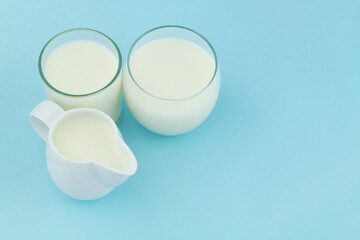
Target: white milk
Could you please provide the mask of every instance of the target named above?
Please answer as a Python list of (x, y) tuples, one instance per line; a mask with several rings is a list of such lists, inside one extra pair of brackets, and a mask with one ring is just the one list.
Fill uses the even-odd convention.
[(143, 89), (155, 96), (168, 99), (181, 99), (193, 96), (205, 88), (213, 76), (215, 68), (215, 62), (205, 50), (189, 41), (178, 39), (165, 38), (150, 42), (142, 47), (133, 54), (130, 60), (131, 72), (134, 78)]
[(191, 130), (196, 127), (204, 121), (210, 113), (214, 106), (218, 95), (220, 84), (220, 76), (218, 71), (213, 81), (210, 83), (215, 71), (215, 62), (211, 56), (203, 49), (199, 46), (189, 41), (175, 38), (164, 38), (149, 42), (137, 49), (130, 57), (130, 71), (137, 84), (132, 80), (127, 68), (124, 83), (124, 90), (127, 103), (133, 114), (139, 122), (150, 130), (161, 134), (168, 135), (180, 134)]
[(55, 49), (49, 56), (45, 64), (45, 68), (44, 72), (46, 78), (52, 86), (61, 91), (70, 94), (78, 95), (91, 93), (103, 88), (112, 80), (116, 73), (118, 63), (112, 52), (103, 45), (93, 41), (85, 40), (74, 40), (61, 45)]
[(126, 160), (126, 150), (119, 145), (119, 141), (114, 132), (114, 130), (107, 120), (94, 115), (88, 115), (86, 116), (72, 116), (64, 119), (55, 129), (53, 133), (53, 142), (55, 147), (58, 151), (60, 153), (67, 158), (75, 161), (86, 162), (90, 161), (97, 162), (112, 168), (123, 170), (128, 167), (128, 163)]
[[(120, 100), (120, 77), (109, 86), (107, 86), (112, 80), (116, 74), (118, 67), (118, 60), (114, 54), (106, 47), (98, 42), (87, 40), (74, 40), (62, 44), (55, 48), (48, 56), (43, 67), (43, 71), (46, 79), (51, 86), (64, 93), (74, 95), (79, 95), (90, 94), (87, 96), (68, 96), (55, 91), (46, 86), (46, 91), (49, 99), (53, 100), (66, 110), (79, 107), (92, 107), (103, 111), (109, 115), (116, 121), (120, 114), (121, 109)], [(99, 90), (101, 91), (94, 93)]]

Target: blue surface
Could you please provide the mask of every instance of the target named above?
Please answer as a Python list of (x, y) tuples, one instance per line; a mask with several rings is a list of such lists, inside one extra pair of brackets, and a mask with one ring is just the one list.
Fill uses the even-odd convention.
[[(155, 1), (110, 2), (106, 1), (37, 1), (19, 1), (1, 0), (0, 5), (0, 125), (0, 239), (255, 239), (360, 239), (360, 1), (326, 1), (322, 0), (296, 1)], [(222, 85), (218, 102), (212, 114), (203, 125), (191, 133), (176, 137), (163, 137), (151, 133), (139, 125), (125, 106), (119, 126), (127, 142), (137, 157), (139, 166), (138, 172), (123, 185), (101, 200), (84, 202), (71, 199), (57, 189), (48, 175), (45, 162), (45, 145), (28, 123), (28, 114), (45, 96), (37, 66), (38, 56), (44, 44), (54, 35), (69, 28), (86, 27), (97, 29), (111, 36), (125, 57), (132, 43), (140, 34), (154, 27), (168, 24), (183, 25), (195, 29), (207, 37), (217, 51), (222, 73)]]

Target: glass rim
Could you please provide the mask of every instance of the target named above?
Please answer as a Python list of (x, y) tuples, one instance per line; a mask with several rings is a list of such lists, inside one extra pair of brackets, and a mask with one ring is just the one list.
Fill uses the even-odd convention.
[[(215, 50), (211, 44), (203, 35), (196, 31), (190, 28), (178, 25), (165, 25), (157, 27), (156, 27), (149, 30), (140, 35), (135, 41), (132, 45), (127, 56), (126, 63), (127, 69), (132, 80), (143, 92), (155, 98), (166, 101), (180, 101), (189, 99), (195, 97), (200, 94), (208, 88), (215, 78), (217, 74), (218, 70), (218, 62), (217, 55), (215, 51)], [(210, 48), (213, 55), (214, 56), (215, 64), (214, 72), (209, 82), (200, 90), (196, 93), (190, 96), (183, 98), (179, 98), (173, 99), (169, 98), (165, 98), (157, 96), (149, 92), (140, 86), (133, 76), (131, 72), (130, 65), (130, 56), (132, 55), (134, 48), (139, 41), (145, 36), (151, 33), (161, 29), (165, 29), (166, 28), (176, 28), (188, 31), (196, 35), (202, 39), (209, 47)]]
[[(103, 33), (99, 31), (93, 29), (87, 28), (73, 28), (61, 32), (57, 34), (53, 37), (45, 44), (40, 53), (38, 63), (38, 67), (40, 74), (41, 77), (44, 83), (51, 89), (60, 94), (73, 97), (80, 97), (92, 95), (102, 91), (103, 90), (109, 87), (118, 77), (121, 71), (122, 63), (122, 58), (121, 53), (117, 45), (116, 44), (110, 37)], [(115, 48), (118, 55), (118, 63), (117, 70), (114, 76), (110, 82), (102, 88), (92, 92), (84, 94), (72, 94), (64, 92), (56, 88), (50, 84), (46, 78), (44, 73), (43, 72), (41, 64), (43, 57), (43, 55), (46, 49), (51, 43), (52, 41), (61, 36), (70, 32), (75, 32), (77, 31), (85, 31), (92, 32), (101, 36), (110, 41)]]

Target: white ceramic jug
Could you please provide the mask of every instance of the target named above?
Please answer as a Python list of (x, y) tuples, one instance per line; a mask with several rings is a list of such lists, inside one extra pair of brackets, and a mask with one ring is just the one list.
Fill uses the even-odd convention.
[[(135, 173), (137, 169), (137, 162), (135, 157), (130, 149), (124, 141), (119, 130), (112, 119), (107, 115), (99, 110), (87, 108), (81, 108), (65, 111), (52, 101), (47, 100), (38, 105), (30, 114), (30, 122), (34, 128), (47, 144), (46, 153), (47, 165), (50, 176), (56, 185), (66, 194), (76, 199), (85, 200), (90, 200), (99, 198), (107, 194), (117, 186), (123, 183), (127, 178)], [(126, 168), (121, 170), (107, 166), (98, 162), (90, 161), (79, 161), (65, 157), (54, 145), (53, 136), (54, 130), (64, 122), (64, 120), (68, 121), (77, 116), (87, 116), (98, 117), (105, 120), (112, 127), (118, 146), (123, 151), (126, 164)]]

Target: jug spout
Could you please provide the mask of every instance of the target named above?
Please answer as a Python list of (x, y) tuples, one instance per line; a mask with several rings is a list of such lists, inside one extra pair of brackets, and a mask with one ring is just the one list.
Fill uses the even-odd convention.
[(137, 163), (136, 159), (134, 155), (128, 146), (122, 141), (124, 140), (120, 140), (122, 145), (126, 149), (125, 153), (126, 151), (125, 157), (128, 163), (128, 167), (124, 170), (120, 170), (116, 169), (96, 163), (92, 163), (94, 164), (94, 168), (97, 173), (99, 177), (106, 186), (110, 187), (114, 187), (119, 185), (123, 183), (127, 178), (135, 173), (137, 169)]

